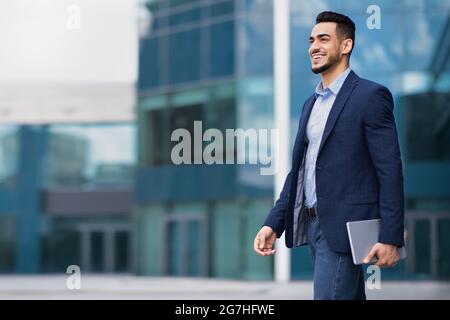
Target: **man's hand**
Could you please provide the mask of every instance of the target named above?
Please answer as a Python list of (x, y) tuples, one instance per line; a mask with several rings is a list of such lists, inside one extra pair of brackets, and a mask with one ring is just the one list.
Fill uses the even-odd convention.
[(273, 247), (275, 241), (277, 236), (273, 229), (267, 226), (263, 226), (259, 232), (257, 234), (254, 240), (254, 251), (258, 254), (262, 256), (266, 256), (273, 255), (276, 251)]
[(396, 265), (400, 258), (400, 254), (399, 254), (397, 246), (389, 244), (380, 243), (376, 243), (372, 248), (370, 252), (366, 258), (365, 257), (364, 263), (369, 263), (373, 257), (377, 257), (377, 262), (374, 264), (379, 267), (392, 267)]

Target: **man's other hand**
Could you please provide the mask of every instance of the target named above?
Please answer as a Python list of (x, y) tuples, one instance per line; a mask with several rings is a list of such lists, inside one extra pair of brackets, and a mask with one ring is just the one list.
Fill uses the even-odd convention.
[(389, 244), (380, 243), (376, 243), (372, 248), (370, 252), (366, 258), (365, 257), (364, 263), (369, 263), (375, 256), (377, 259), (375, 265), (379, 267), (394, 267), (400, 259), (400, 255), (397, 246)]
[(262, 256), (266, 256), (273, 255), (276, 250), (272, 248), (274, 244), (277, 237), (276, 233), (273, 230), (273, 229), (267, 226), (263, 226), (259, 232), (257, 234), (254, 240), (254, 251), (258, 254)]

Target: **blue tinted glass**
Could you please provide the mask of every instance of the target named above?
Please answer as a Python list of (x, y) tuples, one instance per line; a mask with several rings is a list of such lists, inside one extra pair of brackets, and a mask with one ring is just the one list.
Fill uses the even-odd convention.
[(246, 0), (244, 1), (243, 2), (243, 8), (247, 13), (254, 14), (269, 13), (270, 15), (273, 11), (273, 0)]
[(189, 266), (188, 271), (188, 275), (193, 276), (200, 276), (202, 271), (202, 257), (201, 255), (205, 248), (203, 247), (208, 243), (202, 238), (203, 233), (202, 226), (199, 221), (190, 221), (187, 226), (188, 230), (188, 242), (187, 246), (189, 261), (188, 259)]
[(415, 2), (415, 0), (399, 0), (395, 1), (387, 0), (379, 0), (375, 1), (371, 0), (345, 1), (328, 0), (329, 5), (331, 3), (337, 6), (340, 11), (338, 11), (350, 16), (357, 14), (365, 14), (369, 11), (369, 15), (379, 8), (381, 15), (394, 12), (399, 13), (399, 11), (404, 10), (407, 4)]
[(357, 27), (355, 38), (355, 46), (351, 56), (351, 64), (353, 69), (362, 71), (366, 74), (384, 74), (387, 72), (396, 72), (400, 71), (404, 62), (402, 49), (403, 41), (403, 36), (402, 32), (403, 22), (402, 14), (396, 13), (385, 13), (381, 23), (381, 29), (371, 29), (367, 28), (367, 15), (354, 16), (353, 20)]
[(19, 156), (20, 140), (19, 141), (18, 127), (9, 125), (2, 125), (0, 128), (0, 185), (4, 183), (5, 184), (13, 183), (17, 174)]
[(133, 171), (136, 156), (135, 143), (135, 125), (123, 124), (115, 125), (51, 125), (49, 132), (48, 153), (46, 157), (46, 181), (49, 186), (87, 186), (91, 185), (108, 187), (120, 185), (132, 185)]
[(234, 12), (234, 1), (227, 1), (225, 2), (219, 3), (211, 6), (210, 9), (210, 14), (212, 17), (231, 14)]
[(146, 89), (156, 87), (161, 83), (159, 81), (160, 73), (159, 46), (159, 37), (154, 37), (141, 40), (140, 50), (139, 65), (139, 80), (138, 85), (139, 89)]
[(303, 16), (297, 16), (291, 19), (290, 35), (291, 63), (291, 72), (297, 75), (304, 74), (309, 74), (310, 70), (310, 65), (308, 52), (309, 44), (309, 38), (311, 31), (311, 26)]
[(145, 5), (148, 9), (151, 12), (155, 12), (164, 8), (165, 6), (165, 1), (157, 0), (147, 0), (146, 2), (145, 0)]
[(245, 61), (244, 66), (245, 70), (244, 71), (246, 75), (253, 75), (272, 74), (273, 70), (273, 28), (272, 23), (273, 19), (270, 17), (248, 16), (243, 22), (244, 32), (244, 38), (243, 40), (246, 45), (244, 48), (244, 55)]
[(167, 16), (156, 15), (152, 17), (151, 31), (155, 31), (167, 28)]
[(224, 76), (234, 74), (234, 68), (235, 58), (234, 49), (234, 21), (230, 21), (213, 25), (212, 24), (210, 34), (210, 65), (209, 69), (211, 77)]
[(175, 33), (170, 35), (170, 79), (170, 83), (173, 84), (195, 80), (199, 80), (200, 76), (200, 33), (199, 29), (195, 29), (188, 31)]
[(427, 14), (424, 12), (410, 12), (405, 16), (404, 21), (405, 27), (403, 48), (405, 56), (404, 63), (405, 69), (412, 70), (426, 70), (430, 68), (435, 61), (434, 55), (438, 52), (443, 50), (443, 45), (448, 48), (450, 42), (444, 43), (444, 38), (442, 38), (445, 28), (449, 29), (448, 22), (448, 14)]
[(171, 222), (168, 227), (169, 239), (169, 244), (167, 249), (169, 250), (168, 256), (169, 258), (169, 274), (172, 276), (182, 275), (182, 263), (185, 261), (182, 261), (182, 254), (183, 239), (181, 237), (180, 227), (181, 228), (180, 222)]
[(196, 8), (198, 9), (195, 9), (174, 14), (169, 17), (169, 23), (171, 27), (181, 25), (187, 23), (198, 21), (200, 20), (200, 9)]
[(169, 5), (172, 9), (173, 8), (180, 6), (192, 4), (193, 5), (199, 3), (200, 0), (171, 0), (169, 1)]

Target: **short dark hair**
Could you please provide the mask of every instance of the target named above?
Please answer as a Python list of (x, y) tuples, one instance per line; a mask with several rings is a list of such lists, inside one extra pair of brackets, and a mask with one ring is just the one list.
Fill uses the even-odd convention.
[(318, 14), (316, 18), (316, 24), (324, 22), (333, 22), (337, 24), (336, 31), (342, 36), (346, 39), (348, 38), (352, 39), (352, 43), (353, 43), (351, 51), (349, 53), (349, 58), (353, 50), (355, 43), (355, 24), (348, 16), (338, 13), (330, 11), (325, 11)]

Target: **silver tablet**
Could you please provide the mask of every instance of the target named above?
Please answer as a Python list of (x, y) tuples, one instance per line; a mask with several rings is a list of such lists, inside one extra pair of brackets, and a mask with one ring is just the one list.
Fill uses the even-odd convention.
[[(354, 264), (363, 264), (363, 260), (366, 258), (374, 244), (378, 243), (378, 237), (380, 229), (381, 219), (374, 219), (372, 220), (367, 220), (347, 222), (346, 224), (351, 248), (353, 260)], [(401, 259), (406, 258), (406, 250), (404, 246), (399, 249), (400, 257)], [(370, 262), (375, 262), (377, 258), (375, 258)]]

